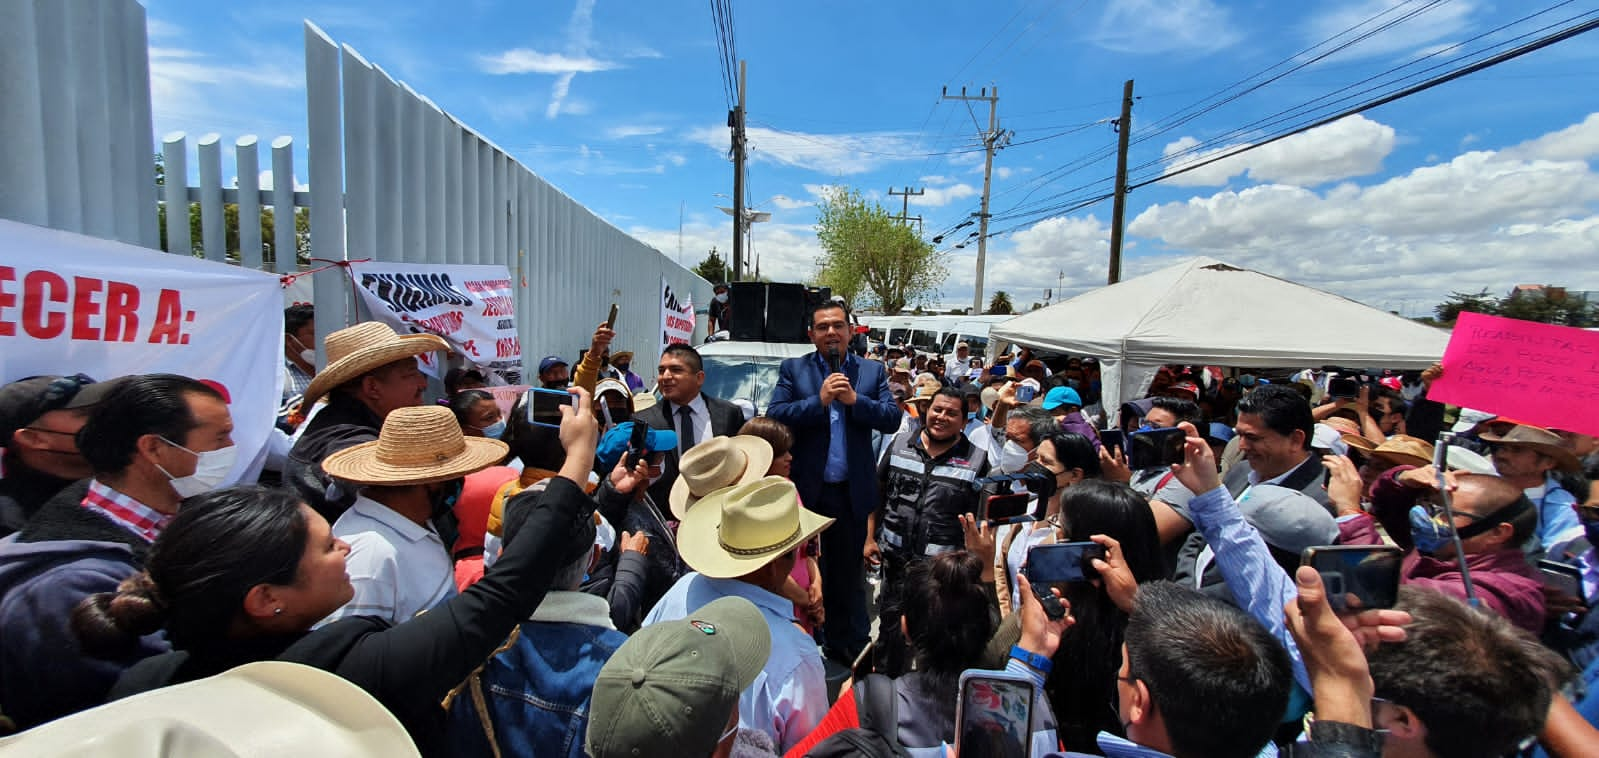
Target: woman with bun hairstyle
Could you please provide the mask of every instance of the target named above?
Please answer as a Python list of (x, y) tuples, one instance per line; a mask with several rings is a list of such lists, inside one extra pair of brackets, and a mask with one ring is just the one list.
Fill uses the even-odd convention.
[(116, 592), (87, 597), (74, 613), (73, 628), (88, 653), (113, 656), (145, 635), (164, 629), (174, 651), (143, 660), (125, 672), (111, 692), (111, 699), (217, 674), (245, 663), (267, 660), (295, 662), (335, 673), (369, 692), (400, 720), (424, 755), (447, 755), (441, 700), (494, 652), (514, 628), (539, 606), (556, 572), (593, 544), (575, 537), (583, 520), (592, 518), (593, 501), (581, 490), (595, 455), (596, 427), (587, 394), (575, 389), (579, 408), (564, 410), (560, 436), (567, 449), (566, 463), (544, 492), (514, 499), (507, 515), (515, 536), (483, 579), (452, 599), (399, 625), (364, 615), (347, 617), (312, 630), (314, 625), (350, 600), (354, 592), (344, 566), (349, 547), (333, 536), (326, 520), (291, 493), (252, 486), (228, 488), (190, 499), (151, 547), (145, 571), (124, 582)]

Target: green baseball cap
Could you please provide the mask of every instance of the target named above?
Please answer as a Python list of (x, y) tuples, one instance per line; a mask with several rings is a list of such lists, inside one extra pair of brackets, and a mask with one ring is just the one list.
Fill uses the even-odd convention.
[(593, 688), (585, 749), (593, 758), (608, 758), (658, 755), (697, 758), (713, 753), (742, 691), (749, 687), (768, 661), (771, 644), (769, 628), (760, 610), (747, 599), (725, 596), (690, 613), (686, 619), (660, 622), (641, 629), (625, 642), (600, 670)]

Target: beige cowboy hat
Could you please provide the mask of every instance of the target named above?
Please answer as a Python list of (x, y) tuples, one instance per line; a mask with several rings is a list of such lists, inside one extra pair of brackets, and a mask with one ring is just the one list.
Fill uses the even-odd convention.
[(1557, 469), (1574, 472), (1581, 470), (1581, 461), (1572, 451), (1565, 446), (1564, 441), (1559, 435), (1542, 428), (1526, 425), (1516, 425), (1502, 435), (1489, 432), (1478, 434), (1481, 439), (1497, 444), (1516, 445), (1530, 448), (1555, 460)]
[(449, 349), (448, 343), (440, 337), (430, 334), (398, 335), (387, 323), (368, 321), (330, 333), (324, 341), (329, 364), (315, 375), (303, 394), (302, 407), (308, 408), (330, 391), (373, 370), (404, 358), (417, 356), (430, 352)]
[(658, 404), (658, 399), (653, 392), (637, 392), (632, 395), (632, 405), (635, 415), (655, 406)]
[(694, 504), (711, 493), (727, 487), (750, 483), (765, 478), (775, 455), (772, 447), (765, 439), (748, 434), (729, 437), (714, 437), (695, 446), (682, 455), (679, 464), (679, 477), (670, 490), (669, 502), (671, 512), (680, 521)]
[(754, 572), (808, 540), (832, 524), (834, 520), (802, 509), (794, 484), (783, 477), (770, 476), (745, 484), (723, 489), (708, 495), (688, 511), (679, 530), (678, 543), (681, 554), (691, 568), (709, 578), (736, 578)]
[(632, 351), (621, 351), (619, 352), (611, 353), (609, 360), (613, 365), (618, 362), (625, 362), (631, 364), (634, 354)]
[(323, 469), (333, 478), (361, 485), (406, 486), (452, 480), (497, 464), (508, 455), (508, 445), (498, 440), (464, 436), (454, 414), (447, 408), (440, 406), (419, 406), (395, 409), (384, 420), (378, 440), (360, 444), (334, 453), (323, 461)]
[(1341, 433), (1339, 439), (1342, 441), (1351, 449), (1369, 455), (1377, 448), (1377, 445), (1365, 437), (1358, 434), (1346, 433)]
[(1386, 462), (1391, 466), (1408, 465), (1419, 467), (1431, 465), (1435, 451), (1434, 445), (1422, 439), (1407, 435), (1393, 435), (1370, 451), (1371, 456)]
[(247, 664), (218, 675), (149, 691), (71, 715), (0, 740), (0, 755), (141, 758), (270, 758), (296, 754), (385, 758), (421, 755), (401, 723), (370, 694), (341, 677), (319, 669), (288, 662), (268, 661)]
[(939, 387), (921, 383), (915, 385), (914, 392), (911, 396), (907, 398), (906, 402), (914, 404), (930, 404), (936, 394), (937, 394)]

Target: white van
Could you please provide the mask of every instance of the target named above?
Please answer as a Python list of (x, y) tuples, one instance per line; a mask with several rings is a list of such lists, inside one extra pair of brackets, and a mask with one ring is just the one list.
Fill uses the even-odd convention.
[(986, 356), (988, 347), (990, 330), (994, 324), (1000, 323), (1014, 317), (1009, 315), (959, 317), (962, 319), (946, 328), (938, 351), (948, 356), (955, 352), (955, 345), (960, 342), (966, 342), (972, 356)]

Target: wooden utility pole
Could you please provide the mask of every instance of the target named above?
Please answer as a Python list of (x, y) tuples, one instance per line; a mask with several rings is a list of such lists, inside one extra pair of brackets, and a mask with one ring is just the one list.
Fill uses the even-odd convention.
[(891, 187), (888, 193), (890, 197), (898, 195), (902, 197), (902, 214), (893, 218), (908, 226), (909, 222), (913, 220), (918, 223), (918, 234), (922, 233), (922, 224), (923, 220), (921, 216), (912, 217), (908, 216), (908, 202), (910, 196), (921, 196), (925, 194), (925, 188), (913, 190), (907, 186), (903, 191), (897, 191)]
[(989, 202), (994, 152), (1004, 144), (1008, 137), (997, 129), (997, 86), (991, 91), (987, 88), (982, 89), (979, 96), (968, 96), (964, 87), (958, 96), (949, 95), (945, 86), (941, 99), (968, 101), (987, 101), (990, 109), (988, 129), (981, 134), (985, 149), (984, 181), (979, 220), (979, 235), (976, 268), (973, 314), (983, 313), (983, 296), (987, 233), (989, 218)]
[(733, 212), (734, 233), (733, 242), (732, 281), (740, 281), (742, 277), (745, 250), (744, 233), (747, 224), (744, 207), (746, 144), (745, 124), (746, 104), (746, 62), (741, 60), (739, 64), (738, 100), (734, 109), (729, 115), (729, 126), (732, 131), (732, 150), (734, 163)]
[(1117, 169), (1110, 242), (1110, 254), (1108, 276), (1108, 284), (1117, 284), (1120, 278), (1121, 257), (1127, 188), (1127, 163), (1133, 101), (1134, 80), (1127, 80), (1124, 85), (1124, 93), (1120, 117), (1116, 123), (1118, 139)]

